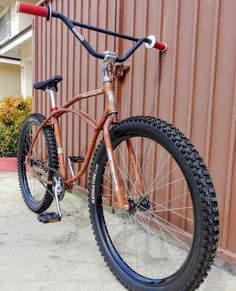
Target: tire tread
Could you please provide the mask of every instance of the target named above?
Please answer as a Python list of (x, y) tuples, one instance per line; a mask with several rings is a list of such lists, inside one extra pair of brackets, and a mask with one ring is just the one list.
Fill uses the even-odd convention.
[[(123, 127), (129, 124), (135, 126), (137, 124), (147, 124), (154, 128), (152, 130), (158, 130), (167, 136), (186, 160), (198, 187), (202, 204), (204, 227), (200, 249), (200, 255), (198, 259), (197, 264), (192, 271), (190, 276), (182, 287), (177, 291), (192, 291), (197, 289), (207, 276), (215, 257), (218, 244), (219, 234), (219, 215), (215, 190), (206, 166), (198, 152), (185, 135), (180, 132), (181, 131), (169, 123), (158, 118), (147, 116), (135, 116), (124, 120), (114, 125), (111, 132), (118, 127)], [(94, 166), (95, 166), (97, 157), (100, 147), (105, 143), (102, 139), (94, 155), (90, 170), (88, 187), (89, 191), (89, 198), (88, 196), (90, 218), (96, 241), (100, 252), (109, 268), (115, 277), (129, 290), (134, 290), (131, 285), (128, 284), (121, 279), (107, 260), (102, 248), (99, 244), (99, 238), (97, 237), (95, 228), (93, 222), (91, 196), (91, 184)], [(169, 289), (160, 289), (164, 291)]]
[[(52, 127), (50, 125), (46, 126), (42, 129), (45, 137), (48, 148), (49, 161), (50, 165), (49, 166), (53, 169), (58, 170), (59, 168), (59, 164), (57, 150), (56, 142), (54, 134)], [(41, 213), (49, 208), (53, 200), (52, 196), (48, 191), (46, 192), (42, 202), (38, 208), (36, 209), (31, 205), (24, 193), (24, 190), (21, 182), (22, 176), (21, 178), (19, 169), (20, 165), (20, 155), (18, 155), (18, 179), (22, 196), (25, 202), (25, 203), (30, 210), (36, 213)], [(21, 135), (24, 135), (24, 124), (27, 123), (29, 117), (32, 117), (36, 119), (40, 123), (42, 123), (46, 118), (46, 117), (38, 113), (34, 113), (28, 117), (22, 127), (22, 131)], [(21, 143), (21, 137), (20, 135), (18, 148), (19, 150), (19, 146)]]

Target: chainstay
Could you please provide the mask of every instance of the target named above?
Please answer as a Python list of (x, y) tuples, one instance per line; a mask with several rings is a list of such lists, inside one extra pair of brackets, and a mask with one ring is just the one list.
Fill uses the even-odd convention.
[[(59, 171), (52, 168), (48, 166), (46, 166), (37, 161), (34, 161), (34, 163), (38, 164), (42, 168), (45, 170), (49, 170), (52, 171), (58, 175), (59, 175), (60, 178), (63, 183), (63, 192), (59, 195), (58, 196), (59, 201), (62, 201), (64, 197), (65, 193), (65, 184), (64, 179), (60, 172)], [(33, 166), (30, 168), (32, 168), (34, 173), (35, 173), (35, 175), (38, 180), (43, 186), (52, 197), (55, 198), (55, 194), (49, 189), (48, 190), (48, 186), (44, 185), (44, 183), (39, 179), (39, 175), (38, 174), (35, 170)], [(49, 179), (48, 181), (50, 181)], [(53, 182), (52, 180), (51, 182)]]

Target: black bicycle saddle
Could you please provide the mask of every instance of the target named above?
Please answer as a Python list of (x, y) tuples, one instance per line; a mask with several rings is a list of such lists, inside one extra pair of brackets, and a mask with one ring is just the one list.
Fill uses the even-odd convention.
[(62, 76), (58, 75), (56, 75), (51, 78), (47, 80), (43, 81), (37, 82), (33, 84), (33, 88), (37, 90), (41, 90), (45, 91), (47, 89), (51, 89), (55, 91), (57, 91), (58, 90), (57, 85), (57, 84), (63, 80)]

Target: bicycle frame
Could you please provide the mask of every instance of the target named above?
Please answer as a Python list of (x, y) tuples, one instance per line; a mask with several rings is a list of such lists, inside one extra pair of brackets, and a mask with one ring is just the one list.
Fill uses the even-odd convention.
[[(89, 164), (99, 134), (103, 130), (103, 136), (110, 164), (117, 202), (119, 208), (128, 208), (128, 201), (124, 194), (124, 190), (114, 157), (113, 149), (109, 132), (112, 125), (117, 122), (117, 113), (116, 100), (113, 88), (113, 83), (112, 78), (108, 77), (108, 65), (104, 71), (104, 77), (103, 88), (88, 92), (83, 93), (69, 100), (65, 105), (60, 108), (55, 107), (51, 107), (52, 114), (44, 121), (42, 123), (37, 130), (33, 139), (31, 147), (29, 151), (29, 156), (31, 156), (35, 142), (40, 132), (44, 127), (49, 125), (53, 126), (56, 140), (59, 161), (60, 171), (65, 181), (66, 189), (70, 188), (74, 182), (78, 180), (85, 172)], [(72, 178), (68, 178), (62, 142), (61, 131), (59, 123), (59, 118), (68, 113), (72, 113), (82, 118), (94, 131), (91, 141), (86, 151), (85, 159), (79, 172)], [(87, 114), (79, 110), (69, 109), (73, 104), (92, 97), (97, 97), (101, 95), (106, 98), (106, 106), (101, 119), (97, 121)], [(129, 154), (129, 158), (139, 189), (141, 186), (141, 178), (138, 173), (135, 156), (131, 141), (130, 140), (127, 144)], [(52, 185), (52, 181), (46, 180), (41, 177), (38, 178), (47, 185)]]
[[(56, 105), (54, 93), (57, 89), (58, 82), (62, 81), (62, 77), (57, 75), (47, 80), (35, 83), (33, 87), (37, 90), (45, 90), (50, 94), (51, 104), (51, 115), (46, 119), (40, 114), (31, 114), (23, 124), (18, 145), (18, 173), (21, 192), (27, 206), (35, 213), (39, 213), (38, 220), (44, 223), (59, 222), (62, 218), (59, 201), (63, 200), (65, 187), (71, 189), (74, 183), (85, 173), (91, 159), (99, 134), (103, 133), (103, 142), (92, 163), (89, 185), (89, 207), (91, 221), (96, 239), (107, 264), (124, 287), (134, 290), (190, 290), (196, 290), (207, 275), (216, 253), (219, 233), (219, 222), (217, 201), (213, 184), (205, 164), (192, 144), (180, 131), (169, 123), (155, 117), (143, 116), (132, 117), (123, 121), (118, 121), (116, 98), (113, 87), (114, 64), (123, 62), (128, 58), (144, 43), (147, 48), (155, 48), (163, 52), (167, 50), (167, 44), (157, 41), (154, 35), (138, 38), (114, 32), (71, 20), (61, 13), (53, 11), (50, 4), (45, 7), (17, 2), (17, 11), (45, 18), (49, 20), (54, 17), (64, 22), (76, 38), (91, 55), (102, 60), (103, 88), (84, 93), (73, 98), (59, 108)], [(68, 177), (66, 160), (64, 154), (59, 118), (68, 113), (76, 114), (94, 131), (84, 158), (73, 156), (68, 158), (72, 178)], [(110, 51), (97, 52), (76, 28), (81, 27), (136, 42), (121, 57)], [(82, 111), (71, 108), (74, 104), (88, 98), (101, 96), (105, 97), (105, 109), (99, 121)], [(82, 162), (80, 170), (74, 175), (71, 162)], [(44, 212), (52, 203), (55, 198), (57, 212)], [(41, 140), (40, 132), (44, 135)]]
[[(56, 139), (60, 170), (65, 182), (66, 187), (68, 188), (85, 173), (92, 155), (99, 134), (103, 129), (103, 135), (108, 157), (110, 163), (112, 178), (114, 184), (116, 200), (119, 208), (129, 209), (129, 203), (124, 191), (121, 178), (116, 164), (109, 132), (112, 124), (117, 122), (117, 113), (116, 100), (113, 88), (113, 75), (110, 79), (111, 69), (112, 65), (116, 62), (120, 63), (126, 61), (144, 42), (147, 48), (155, 48), (164, 53), (167, 49), (167, 44), (162, 42), (156, 41), (156, 36), (143, 37), (139, 39), (134, 37), (114, 32), (71, 20), (61, 13), (53, 11), (50, 4), (46, 7), (42, 7), (24, 3), (17, 3), (17, 11), (20, 12), (47, 18), (48, 21), (53, 17), (59, 19), (64, 22), (74, 35), (91, 55), (102, 60), (103, 78), (103, 88), (94, 91), (83, 93), (67, 102), (62, 108), (56, 108), (53, 92), (50, 92), (51, 98), (51, 114), (39, 127), (33, 140), (29, 153), (29, 157), (32, 153), (32, 149), (39, 134), (45, 125), (51, 124), (54, 128), (55, 137)], [(72, 178), (67, 179), (67, 168), (65, 163), (64, 152), (62, 144), (61, 132), (58, 119), (63, 115), (70, 112), (79, 116), (90, 126), (95, 130), (91, 141), (88, 147), (83, 164), (79, 172)], [(136, 42), (123, 56), (119, 57), (115, 53), (106, 51), (102, 53), (96, 52), (80, 33), (77, 29), (77, 26)], [(70, 106), (84, 99), (92, 97), (96, 97), (101, 94), (105, 95), (106, 101), (105, 110), (99, 122), (95, 120), (87, 114), (79, 110), (68, 109)], [(138, 170), (135, 155), (131, 141), (127, 140), (127, 145), (130, 164), (138, 187), (141, 193), (143, 192), (141, 180)], [(48, 185), (52, 185), (52, 181), (43, 181)], [(36, 174), (41, 182), (44, 180)]]

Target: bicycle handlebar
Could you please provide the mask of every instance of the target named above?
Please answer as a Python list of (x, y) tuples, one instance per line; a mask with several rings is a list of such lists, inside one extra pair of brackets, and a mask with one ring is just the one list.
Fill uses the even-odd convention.
[(155, 48), (164, 53), (167, 49), (167, 44), (163, 42), (157, 41), (156, 40), (155, 36), (151, 36), (138, 39), (134, 37), (125, 35), (99, 28), (82, 23), (70, 20), (70, 19), (61, 13), (52, 11), (50, 4), (45, 7), (24, 3), (16, 2), (16, 6), (17, 12), (22, 13), (30, 14), (36, 16), (45, 17), (48, 21), (52, 17), (58, 18), (62, 20), (73, 33), (75, 36), (87, 50), (91, 55), (95, 57), (100, 59), (104, 59), (106, 53), (97, 52), (93, 49), (89, 43), (80, 33), (77, 29), (76, 26), (115, 36), (121, 38), (137, 42), (122, 56), (116, 58), (116, 62), (123, 62), (129, 58), (144, 42), (147, 48)]
[(31, 4), (25, 3), (16, 2), (16, 9), (18, 13), (23, 13), (32, 15), (36, 16), (45, 17), (48, 19), (49, 13), (49, 9), (48, 7), (44, 7)]

